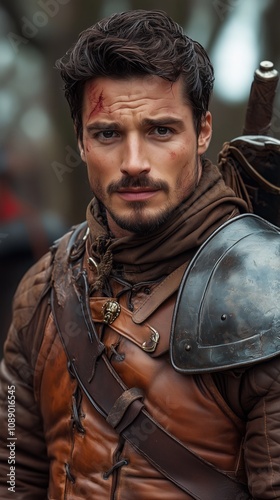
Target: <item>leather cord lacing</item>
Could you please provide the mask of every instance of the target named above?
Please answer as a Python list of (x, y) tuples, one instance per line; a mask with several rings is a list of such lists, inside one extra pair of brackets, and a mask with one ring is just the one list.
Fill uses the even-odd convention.
[(123, 466), (128, 465), (129, 461), (126, 459), (121, 459), (112, 466), (108, 471), (103, 474), (103, 478), (106, 479), (108, 479), (111, 474), (117, 469)]

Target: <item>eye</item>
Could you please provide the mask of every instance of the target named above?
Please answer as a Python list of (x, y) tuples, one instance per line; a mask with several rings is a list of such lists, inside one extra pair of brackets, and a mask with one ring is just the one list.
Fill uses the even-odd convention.
[(114, 130), (108, 130), (110, 129), (106, 130), (99, 131), (94, 134), (94, 138), (101, 142), (105, 142), (114, 139), (119, 136), (117, 132)]
[(115, 131), (113, 130), (105, 130), (101, 132), (98, 135), (102, 138), (106, 139), (110, 139), (115, 136)]
[(158, 139), (169, 139), (172, 135), (174, 132), (171, 128), (164, 126), (158, 125), (160, 126), (155, 126), (150, 133)]
[(163, 136), (168, 134), (170, 133), (170, 129), (166, 127), (162, 126), (158, 126), (160, 127), (156, 127), (156, 131), (158, 134), (159, 135)]

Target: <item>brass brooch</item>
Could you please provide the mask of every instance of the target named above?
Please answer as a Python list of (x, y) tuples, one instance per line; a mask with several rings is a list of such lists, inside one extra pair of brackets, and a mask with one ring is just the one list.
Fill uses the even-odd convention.
[(103, 317), (103, 322), (107, 324), (112, 324), (119, 315), (121, 310), (121, 308), (118, 302), (114, 300), (109, 300), (103, 305), (102, 309)]

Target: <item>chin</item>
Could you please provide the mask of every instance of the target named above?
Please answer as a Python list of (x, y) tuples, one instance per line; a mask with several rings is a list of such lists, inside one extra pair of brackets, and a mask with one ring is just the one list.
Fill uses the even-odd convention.
[(132, 233), (141, 234), (150, 234), (154, 232), (166, 222), (170, 217), (174, 210), (166, 210), (162, 211), (157, 214), (149, 215), (145, 216), (139, 213), (128, 216), (126, 218), (122, 217), (117, 217), (111, 213), (111, 216), (117, 225), (124, 230), (128, 231)]

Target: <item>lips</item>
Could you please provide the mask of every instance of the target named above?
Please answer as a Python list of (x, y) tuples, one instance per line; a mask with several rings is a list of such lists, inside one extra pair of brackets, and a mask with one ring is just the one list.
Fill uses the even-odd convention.
[(144, 176), (134, 177), (124, 177), (117, 182), (113, 182), (108, 186), (107, 191), (108, 194), (111, 195), (117, 194), (121, 199), (129, 201), (136, 201), (147, 200), (155, 195), (160, 192), (168, 193), (169, 187), (167, 183), (163, 181), (159, 180), (151, 179)]
[(117, 191), (117, 192), (120, 197), (121, 198), (126, 201), (144, 201), (149, 199), (156, 195), (159, 191), (154, 189), (148, 188), (149, 189), (145, 188), (140, 187), (142, 188), (129, 188), (131, 189), (125, 188), (121, 189)]

